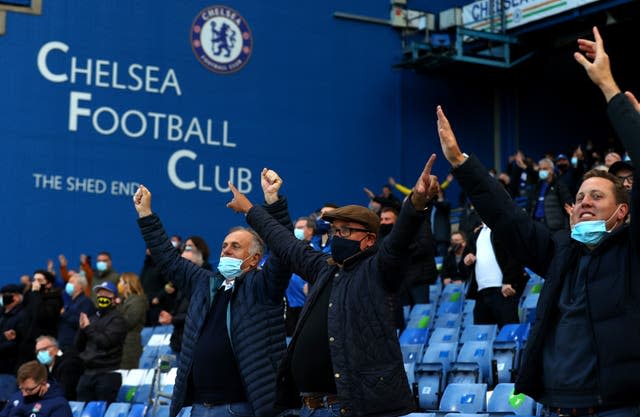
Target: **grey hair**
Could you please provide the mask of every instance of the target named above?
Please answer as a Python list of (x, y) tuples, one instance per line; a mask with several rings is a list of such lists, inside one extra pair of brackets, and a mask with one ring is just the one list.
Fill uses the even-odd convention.
[(252, 236), (252, 241), (249, 248), (249, 255), (252, 256), (258, 253), (262, 257), (265, 249), (265, 245), (263, 241), (257, 233), (252, 229), (240, 226), (235, 226), (228, 232), (231, 233), (238, 231), (244, 231), (250, 233)]
[(76, 278), (76, 282), (79, 284), (83, 291), (87, 288), (88, 284), (86, 277), (81, 274), (75, 274), (72, 276)]
[(539, 160), (538, 165), (539, 165), (544, 162), (545, 162), (550, 165), (551, 169), (551, 171), (554, 171), (555, 169), (555, 165), (553, 161), (551, 159), (547, 158), (541, 158), (543, 159)]
[(36, 344), (41, 341), (43, 340), (47, 340), (53, 345), (56, 347), (59, 347), (57, 340), (52, 336), (46, 335), (41, 335), (43, 336), (39, 336), (36, 340)]

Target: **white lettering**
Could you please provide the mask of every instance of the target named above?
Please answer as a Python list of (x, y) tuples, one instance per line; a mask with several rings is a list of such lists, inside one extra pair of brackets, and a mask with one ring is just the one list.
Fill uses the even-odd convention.
[(87, 93), (72, 91), (70, 95), (69, 117), (68, 126), (69, 131), (77, 131), (78, 127), (78, 116), (88, 116), (92, 115), (90, 109), (84, 108), (79, 107), (79, 101), (91, 101), (92, 97), (91, 93)]
[(52, 73), (47, 64), (47, 57), (49, 53), (55, 50), (58, 50), (64, 53), (67, 53), (69, 49), (68, 45), (57, 41), (52, 41), (43, 45), (40, 50), (37, 57), (37, 66), (42, 76), (49, 81), (56, 83), (66, 82), (69, 79), (65, 73), (59, 74)]
[(169, 159), (167, 165), (167, 172), (170, 180), (177, 188), (185, 190), (190, 190), (196, 188), (196, 181), (184, 181), (179, 178), (177, 172), (177, 165), (180, 159), (184, 158), (188, 158), (195, 161), (198, 155), (194, 152), (189, 150), (179, 150), (174, 153)]

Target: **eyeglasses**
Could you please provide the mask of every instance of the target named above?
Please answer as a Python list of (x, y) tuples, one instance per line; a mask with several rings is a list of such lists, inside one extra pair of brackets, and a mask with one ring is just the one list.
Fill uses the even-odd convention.
[(350, 236), (352, 232), (359, 232), (370, 233), (370, 231), (366, 229), (358, 228), (354, 228), (346, 226), (344, 226), (340, 228), (335, 227), (336, 234), (340, 237), (345, 237), (345, 238)]
[(36, 349), (36, 353), (37, 353), (48, 350), (49, 349), (55, 346), (53, 345), (49, 345), (44, 347), (43, 347), (39, 349)]
[(30, 388), (24, 387), (19, 387), (20, 390), (23, 394), (30, 395), (34, 394), (38, 389), (42, 383), (39, 383), (34, 386)]
[(633, 185), (634, 179), (633, 175), (629, 175), (627, 176), (617, 176), (618, 180), (619, 178), (623, 183), (626, 181), (627, 181)]

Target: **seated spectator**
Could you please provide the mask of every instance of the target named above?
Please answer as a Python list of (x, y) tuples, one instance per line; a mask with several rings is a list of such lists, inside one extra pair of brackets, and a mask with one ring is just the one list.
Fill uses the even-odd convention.
[(117, 294), (116, 286), (108, 280), (92, 289), (97, 297), (97, 312), (89, 318), (87, 314), (80, 312), (79, 329), (76, 338), (76, 347), (84, 364), (85, 370), (79, 381), (77, 388), (77, 401), (95, 401), (100, 400), (110, 402), (115, 401), (122, 382), (122, 375), (116, 371), (119, 367), (121, 361), (124, 342), (127, 332), (127, 322), (116, 309), (114, 300)]
[(123, 301), (118, 307), (121, 314), (127, 324), (127, 334), (125, 339), (120, 367), (122, 369), (131, 369), (138, 368), (139, 359), (142, 354), (141, 332), (144, 326), (149, 305), (137, 275), (131, 272), (122, 274), (118, 286), (119, 294), (123, 297)]
[(54, 381), (59, 385), (68, 401), (76, 401), (76, 389), (79, 379), (84, 370), (82, 362), (73, 351), (64, 352), (59, 348), (57, 340), (51, 336), (39, 336), (36, 341), (35, 351), (38, 362), (47, 367), (49, 379)]
[(45, 367), (36, 361), (31, 361), (22, 365), (17, 372), (17, 382), (19, 389), (9, 400), (6, 406), (0, 413), (0, 417), (72, 417), (72, 413), (68, 402), (64, 397), (62, 389), (53, 381), (47, 381), (47, 371)]
[(72, 274), (65, 286), (65, 291), (70, 297), (70, 301), (63, 307), (59, 322), (58, 333), (58, 344), (63, 350), (75, 349), (74, 341), (79, 327), (79, 321), (80, 313), (84, 313), (88, 316), (94, 315), (96, 309), (94, 304), (90, 298), (88, 298), (86, 289), (88, 284), (86, 278), (79, 274)]

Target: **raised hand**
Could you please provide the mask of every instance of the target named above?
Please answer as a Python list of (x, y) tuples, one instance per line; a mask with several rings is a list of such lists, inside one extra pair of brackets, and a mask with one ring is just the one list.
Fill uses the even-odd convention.
[(454, 168), (460, 165), (466, 160), (460, 149), (450, 124), (443, 111), (441, 106), (437, 106), (437, 120), (438, 134), (439, 134), (442, 151), (445, 157), (451, 164)]
[(254, 206), (243, 193), (239, 192), (235, 186), (229, 181), (228, 184), (233, 194), (233, 198), (226, 206), (232, 209), (237, 213), (241, 213), (245, 214)]
[(152, 214), (151, 207), (151, 194), (149, 190), (145, 186), (141, 184), (133, 197), (134, 206), (139, 215), (140, 218), (148, 216)]
[(611, 72), (609, 57), (604, 48), (604, 43), (597, 28), (594, 25), (593, 29), (594, 41), (583, 39), (578, 39), (578, 47), (580, 52), (574, 52), (574, 58), (585, 70), (590, 79), (601, 89), (607, 101), (620, 92)]
[(439, 186), (438, 178), (430, 173), (436, 158), (436, 154), (432, 154), (426, 164), (413, 189), (411, 196), (412, 203), (417, 210), (423, 210), (431, 199), (436, 196), (440, 187)]
[(61, 267), (66, 267), (68, 262), (64, 254), (60, 254), (58, 257), (58, 260)]
[(271, 204), (275, 203), (278, 199), (278, 193), (283, 183), (282, 178), (274, 171), (263, 167), (261, 174), (261, 184), (264, 195), (265, 201), (267, 204)]
[(365, 187), (363, 190), (367, 195), (370, 199), (371, 199), (375, 198), (375, 194), (369, 189)]

